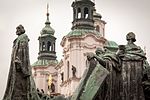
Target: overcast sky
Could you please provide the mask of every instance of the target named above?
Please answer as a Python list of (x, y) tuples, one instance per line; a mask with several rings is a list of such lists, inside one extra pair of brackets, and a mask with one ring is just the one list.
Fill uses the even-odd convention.
[[(25, 27), (26, 33), (29, 36), (30, 40), (30, 60), (32, 65), (37, 59), (38, 53), (38, 37), (40, 34), (40, 32), (45, 25), (46, 17), (46, 4), (49, 3), (49, 7), (50, 17), (51, 26), (55, 29), (55, 36), (57, 39), (57, 43), (56, 47), (58, 59), (59, 61), (62, 57), (62, 49), (60, 45), (61, 40), (63, 36), (67, 34), (71, 29), (72, 24), (71, 24), (73, 17), (72, 18), (73, 13), (71, 5), (73, 0), (0, 0), (0, 47), (1, 45), (0, 54), (0, 99), (1, 99), (5, 89), (6, 85), (7, 78), (10, 65), (10, 57), (12, 49), (12, 45), (13, 41), (16, 37), (15, 33), (17, 25), (21, 24)], [(136, 44), (144, 48), (145, 45), (146, 47), (147, 54), (148, 60), (150, 57), (150, 4), (150, 0), (95, 0), (96, 2), (96, 6), (97, 12), (98, 12), (102, 15), (103, 19), (107, 22), (106, 27), (106, 39), (115, 41), (119, 44), (126, 44), (126, 40), (125, 38), (127, 33), (132, 31), (136, 34), (136, 38), (137, 38)]]

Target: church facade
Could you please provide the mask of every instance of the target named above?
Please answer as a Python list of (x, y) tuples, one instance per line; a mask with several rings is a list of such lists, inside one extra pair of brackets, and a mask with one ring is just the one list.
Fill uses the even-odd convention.
[(72, 2), (73, 14), (73, 19), (71, 31), (63, 37), (61, 42), (60, 45), (62, 46), (63, 50), (63, 57), (59, 63), (56, 58), (57, 58), (55, 49), (55, 45), (56, 37), (54, 36), (55, 30), (50, 26), (49, 15), (48, 10), (47, 13), (47, 19), (45, 23), (45, 27), (42, 29), (41, 34), (38, 39), (39, 41), (39, 54), (37, 62), (36, 62), (32, 65), (32, 69), (33, 75), (36, 85), (36, 87), (40, 90), (44, 91), (45, 94), (48, 94), (52, 93), (57, 94), (62, 94), (66, 96), (71, 96), (77, 87), (83, 75), (85, 70), (88, 68), (87, 53), (92, 52), (96, 52), (94, 51), (98, 48), (103, 48), (105, 44), (108, 48), (112, 50), (116, 50), (117, 49), (117, 45), (115, 42), (106, 40), (105, 37), (105, 26), (106, 22), (102, 19), (102, 15), (96, 12), (95, 4), (93, 1), (89, 0), (76, 0)]
[(104, 45), (106, 41), (105, 37), (105, 26), (106, 22), (101, 19), (102, 17), (100, 14), (96, 13), (95, 4), (90, 0), (77, 0), (72, 3), (73, 13), (73, 19), (71, 32), (70, 32), (62, 38), (61, 45), (63, 49), (63, 58), (56, 67), (58, 74), (58, 92), (65, 95), (65, 96), (69, 96), (72, 95), (75, 90), (76, 89), (83, 74), (88, 65), (87, 57), (87, 53), (90, 52), (95, 52), (96, 48), (103, 48)]

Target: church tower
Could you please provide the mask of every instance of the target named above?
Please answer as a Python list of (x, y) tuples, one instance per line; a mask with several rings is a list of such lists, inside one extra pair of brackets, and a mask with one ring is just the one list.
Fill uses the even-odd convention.
[[(49, 20), (48, 4), (47, 6), (47, 15), (46, 13), (47, 18), (45, 24), (45, 26), (40, 33), (41, 34), (38, 39), (39, 41), (39, 46), (38, 61), (33, 64), (32, 67), (33, 75), (36, 85), (36, 86), (39, 90), (43, 89), (46, 94), (52, 92), (56, 92), (57, 90), (56, 83), (57, 85), (57, 69), (56, 71), (55, 67), (57, 63), (56, 55), (55, 46), (56, 39), (54, 35), (55, 31), (54, 30), (50, 25), (51, 24)], [(51, 87), (53, 84), (53, 89), (55, 89), (56, 90), (51, 90), (51, 89), (50, 85)]]
[(93, 17), (94, 5), (95, 5), (92, 1), (88, 0), (74, 0), (76, 1), (72, 3), (73, 11), (73, 22), (72, 22), (73, 24), (72, 29), (89, 29), (94, 30), (94, 22)]
[(40, 60), (44, 59), (42, 60), (56, 60), (55, 44), (56, 37), (55, 39), (54, 34), (55, 33), (54, 29), (50, 26), (49, 15), (48, 10), (47, 12), (46, 16), (47, 14), (47, 19), (45, 23), (45, 27), (43, 28), (41, 32), (41, 37), (40, 35), (38, 39), (39, 41), (39, 54), (38, 59)]
[(58, 92), (65, 95), (65, 96), (69, 96), (72, 95), (72, 94), (78, 85), (81, 78), (84, 72), (87, 67), (87, 62), (88, 64), (87, 57), (87, 53), (90, 52), (95, 52), (96, 48), (102, 48), (106, 40), (103, 36), (104, 33), (100, 33), (100, 31), (97, 31), (95, 27), (96, 24), (95, 23), (96, 20), (94, 18), (95, 3), (90, 0), (76, 0), (72, 3), (73, 13), (73, 19), (71, 31), (66, 35), (63, 38), (61, 42), (61, 45), (63, 49), (63, 57), (64, 57), (61, 61), (56, 67), (56, 68), (58, 71)]

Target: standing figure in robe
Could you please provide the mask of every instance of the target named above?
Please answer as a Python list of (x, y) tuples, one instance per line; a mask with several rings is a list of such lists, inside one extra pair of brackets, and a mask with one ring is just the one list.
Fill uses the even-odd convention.
[(24, 28), (22, 25), (18, 25), (16, 29), (16, 35), (18, 35), (18, 37), (14, 40), (13, 44), (13, 48), (11, 58), (11, 63), (8, 78), (6, 90), (4, 95), (3, 100), (40, 100), (37, 94), (36, 87), (35, 89), (35, 84), (32, 77), (30, 64), (29, 57), (29, 49), (28, 45), (29, 39), (27, 35), (26, 36)]
[(109, 73), (103, 83), (101, 87), (97, 93), (95, 99), (93, 100), (121, 100), (120, 93), (120, 85), (121, 81), (120, 83), (121, 77), (120, 78), (121, 74), (121, 62), (118, 56), (119, 55), (117, 55), (114, 53), (110, 51), (106, 48), (105, 48), (106, 50), (104, 54), (100, 56), (94, 55), (94, 57), (99, 63), (101, 65), (109, 71)]
[(129, 32), (126, 36), (127, 44), (123, 46), (122, 47), (122, 48), (124, 52), (121, 52), (124, 54), (119, 58), (121, 58), (122, 66), (122, 72), (121, 76), (122, 81), (120, 82), (122, 82), (121, 89), (121, 98), (122, 96), (121, 100), (145, 100), (145, 98), (143, 88), (142, 81), (145, 67), (144, 69), (144, 63), (146, 59), (145, 54), (141, 48), (135, 44), (133, 43), (136, 41), (135, 34), (133, 32)]
[[(120, 60), (116, 54), (108, 50), (108, 48), (105, 52), (102, 48), (98, 48), (96, 51), (96, 54), (92, 53), (89, 53), (87, 57), (90, 63), (89, 68), (92, 68), (92, 65), (94, 69), (93, 70), (89, 70), (90, 74), (86, 74), (87, 77), (82, 81), (80, 83), (79, 87), (78, 91), (74, 93), (72, 99), (70, 100), (121, 100), (120, 93), (120, 82), (121, 70), (120, 66), (121, 66)], [(80, 86), (81, 84), (82, 86), (81, 88)], [(77, 99), (74, 98), (78, 97), (77, 98)]]

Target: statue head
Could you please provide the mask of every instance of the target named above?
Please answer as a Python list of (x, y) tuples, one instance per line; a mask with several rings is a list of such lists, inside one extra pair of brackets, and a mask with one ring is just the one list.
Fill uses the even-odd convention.
[(97, 48), (95, 52), (97, 56), (98, 55), (104, 54), (104, 50), (101, 48)]
[(20, 25), (16, 27), (16, 35), (20, 35), (25, 33), (25, 30), (23, 26), (21, 25)]
[(129, 43), (129, 41), (134, 42), (136, 41), (135, 34), (133, 32), (130, 32), (126, 35), (126, 39)]
[(125, 53), (125, 45), (119, 45), (118, 51), (115, 53), (119, 56), (123, 56)]

